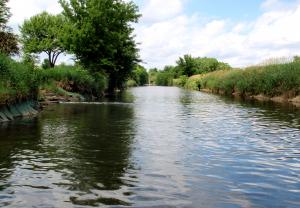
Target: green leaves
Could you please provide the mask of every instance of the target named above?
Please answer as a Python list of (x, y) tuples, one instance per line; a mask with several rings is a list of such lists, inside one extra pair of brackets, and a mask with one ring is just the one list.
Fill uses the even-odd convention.
[(138, 50), (132, 34), (133, 28), (131, 24), (137, 22), (139, 16), (137, 6), (131, 2), (127, 3), (121, 0), (72, 0), (68, 1), (64, 0), (60, 0), (60, 3), (64, 9), (63, 14), (71, 23), (67, 33), (65, 33), (64, 40), (64, 45), (70, 52), (74, 53), (81, 63), (93, 73), (100, 71), (102, 71), (109, 75), (111, 91), (117, 87), (121, 88), (137, 62), (139, 61), (138, 56)]
[(222, 62), (220, 62), (214, 58), (209, 58), (205, 57), (201, 58), (202, 57), (197, 57), (195, 58), (190, 55), (184, 55), (184, 57), (180, 57), (178, 61), (176, 62), (179, 70), (179, 75), (183, 75), (190, 76), (197, 74), (201, 74), (211, 72), (218, 70), (224, 70), (232, 68), (227, 64)]
[(141, 66), (137, 65), (133, 71), (132, 72), (131, 79), (135, 81), (135, 83), (139, 86), (143, 86), (147, 84), (148, 84), (148, 74), (145, 68)]
[(65, 18), (61, 15), (52, 15), (45, 12), (42, 13), (34, 16), (29, 19), (30, 20), (25, 20), (23, 24), (20, 28), (21, 34), (21, 41), (23, 44), (23, 49), (25, 53), (33, 53), (35, 54), (45, 52), (48, 56), (50, 67), (54, 67), (55, 64), (59, 55), (65, 51), (61, 38), (65, 32), (65, 27), (67, 26), (67, 22)]
[(11, 15), (8, 6), (7, 8), (7, 4), (8, 0), (0, 0), (0, 53), (2, 53), (8, 55), (14, 55), (18, 54), (19, 50), (18, 45), (18, 39), (16, 35), (11, 32), (9, 27), (6, 25)]
[(0, 30), (5, 31), (3, 30), (7, 29), (7, 25), (6, 25), (8, 21), (9, 17), (10, 19), (11, 14), (8, 7), (7, 6), (8, 0), (0, 0)]
[(18, 45), (18, 40), (16, 35), (10, 32), (6, 32), (0, 31), (0, 53), (2, 53), (8, 55), (13, 55), (18, 54), (19, 50)]

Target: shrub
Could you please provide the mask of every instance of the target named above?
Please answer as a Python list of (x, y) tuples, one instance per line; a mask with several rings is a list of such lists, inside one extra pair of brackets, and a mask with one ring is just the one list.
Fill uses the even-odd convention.
[(184, 87), (188, 80), (188, 77), (186, 76), (181, 76), (177, 79), (173, 79), (173, 85), (176, 86), (180, 87)]
[(56, 67), (52, 69), (40, 70), (41, 78), (44, 82), (49, 82), (54, 81), (59, 82), (62, 88), (75, 92), (91, 95), (100, 96), (107, 87), (107, 80), (104, 74), (99, 73), (95, 73), (92, 75), (86, 70), (85, 70), (80, 67), (62, 65)]
[(13, 60), (5, 55), (0, 54), (0, 92), (1, 96), (0, 101), (2, 103), (10, 101), (14, 101), (20, 99), (28, 98), (30, 97), (35, 98), (38, 93), (38, 87), (40, 83), (38, 71), (34, 69), (28, 65), (19, 63)]
[(135, 80), (130, 79), (130, 80), (127, 81), (126, 86), (129, 87), (137, 87), (138, 85)]

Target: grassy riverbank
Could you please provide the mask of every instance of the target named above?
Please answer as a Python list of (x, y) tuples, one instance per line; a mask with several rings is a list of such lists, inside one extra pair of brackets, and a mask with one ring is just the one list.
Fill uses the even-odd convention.
[(189, 78), (180, 78), (173, 81), (177, 86), (184, 87), (187, 89), (207, 91), (220, 94), (233, 95), (239, 96), (247, 98), (252, 98), (262, 100), (270, 100), (278, 102), (300, 102), (299, 96), (300, 94), (300, 62), (294, 61), (295, 62), (284, 64), (280, 64), (265, 66), (250, 67), (242, 70), (243, 69), (222, 70), (200, 75), (196, 75)]
[(19, 63), (4, 55), (0, 55), (0, 103), (2, 104), (14, 102), (20, 100), (29, 98), (36, 99), (38, 94), (38, 88), (40, 83), (39, 72), (28, 65)]
[(60, 100), (73, 98), (73, 99), (82, 97), (93, 98), (102, 96), (107, 86), (107, 80), (105, 76), (99, 73), (96, 73), (92, 75), (86, 70), (80, 67), (62, 65), (51, 69), (43, 69), (38, 67), (34, 67), (29, 64), (22, 63), (15, 61), (4, 55), (0, 55), (0, 104), (8, 104), (28, 100), (36, 100), (47, 101), (49, 94), (53, 100)]
[(96, 73), (92, 75), (86, 70), (80, 67), (68, 66), (61, 65), (56, 67), (52, 69), (43, 70), (39, 70), (41, 81), (39, 88), (39, 99), (42, 100), (52, 99), (57, 100), (80, 100), (84, 97), (88, 99), (93, 99), (104, 95), (104, 91), (107, 87), (107, 78), (103, 75), (99, 73)]

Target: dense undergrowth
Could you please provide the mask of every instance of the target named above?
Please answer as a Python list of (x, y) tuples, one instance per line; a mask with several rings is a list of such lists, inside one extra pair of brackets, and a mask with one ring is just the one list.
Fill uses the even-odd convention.
[(38, 88), (40, 83), (40, 79), (39, 72), (28, 65), (19, 63), (4, 55), (0, 55), (0, 103), (13, 102), (11, 101), (21, 100), (27, 98), (36, 98), (38, 93)]
[(80, 67), (68, 66), (63, 65), (52, 68), (54, 69), (39, 70), (40, 75), (41, 79), (41, 83), (43, 83), (43, 86), (52, 85), (55, 81), (55, 85), (67, 91), (74, 92), (89, 96), (101, 96), (106, 88), (107, 86), (107, 80), (104, 74), (96, 73), (92, 75), (86, 70)]
[(241, 95), (256, 95), (261, 94), (269, 96), (279, 96), (287, 93), (291, 93), (295, 96), (300, 94), (300, 62), (292, 62), (292, 63), (255, 67), (250, 67), (244, 70), (240, 69), (222, 70), (200, 75), (193, 76), (189, 78), (184, 77), (174, 80), (176, 86), (184, 87), (188, 89), (197, 90), (205, 89), (224, 94), (228, 94), (237, 93)]
[(66, 94), (66, 92), (73, 93), (79, 93), (86, 96), (90, 96), (99, 97), (103, 95), (104, 91), (107, 87), (107, 80), (104, 74), (96, 73), (92, 75), (88, 71), (83, 69), (80, 67), (60, 65), (52, 69), (47, 69), (35, 68), (30, 65), (18, 62), (4, 55), (0, 55), (0, 103), (5, 104), (27, 99), (38, 99), (40, 90), (44, 90), (51, 91), (55, 94)]

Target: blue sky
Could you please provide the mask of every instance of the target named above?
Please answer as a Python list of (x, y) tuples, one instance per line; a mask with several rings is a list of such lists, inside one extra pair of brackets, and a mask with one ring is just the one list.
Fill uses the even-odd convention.
[[(170, 65), (174, 64), (178, 57), (186, 54), (190, 54), (194, 56), (205, 56), (214, 57), (220, 60), (228, 63), (235, 67), (243, 67), (259, 63), (267, 59), (279, 57), (291, 57), (295, 55), (300, 55), (300, 28), (298, 27), (300, 18), (300, 0), (133, 0), (139, 6), (142, 17), (139, 23), (135, 25), (135, 29), (136, 39), (139, 44), (140, 54), (145, 66), (149, 68), (154, 67), (162, 68), (166, 65)], [(62, 11), (56, 0), (10, 0), (9, 3), (13, 15), (10, 22), (11, 26), (17, 31), (18, 25), (22, 24), (24, 19), (41, 12), (45, 10), (51, 13), (58, 13)], [(70, 56), (60, 57), (60, 61), (70, 62)]]
[(246, 20), (250, 20), (258, 17), (262, 12), (260, 7), (263, 2), (262, 0), (207, 0), (189, 0), (185, 7), (185, 11), (190, 14), (196, 13), (200, 13), (204, 16), (214, 18), (229, 18), (233, 20), (233, 21), (237, 21), (242, 19)]

